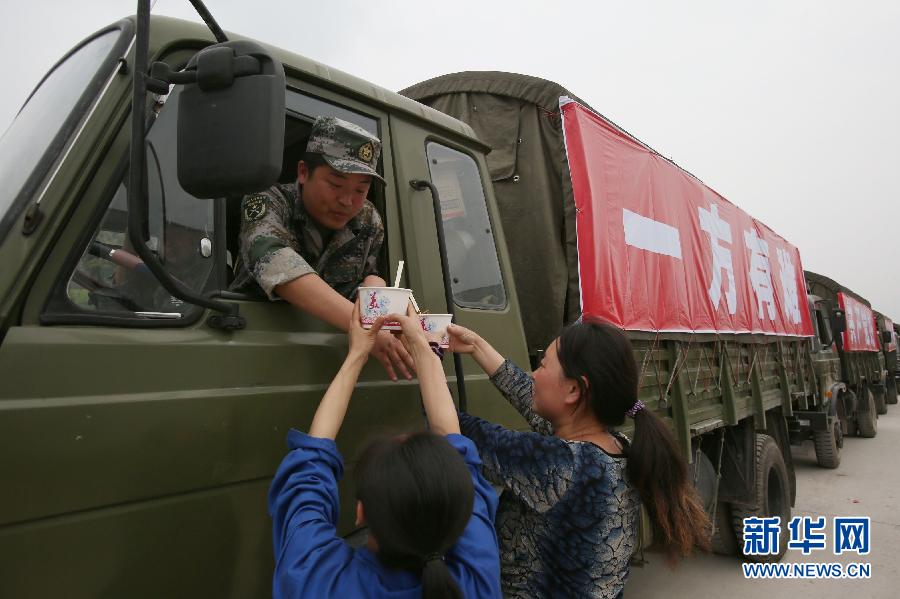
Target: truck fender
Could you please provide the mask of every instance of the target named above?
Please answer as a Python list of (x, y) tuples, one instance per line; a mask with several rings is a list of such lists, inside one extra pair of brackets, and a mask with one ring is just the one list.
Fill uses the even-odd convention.
[(841, 398), (842, 394), (845, 394), (847, 390), (847, 386), (841, 382), (836, 382), (827, 390), (823, 399), (823, 404), (829, 417), (836, 417), (838, 414), (838, 398)]

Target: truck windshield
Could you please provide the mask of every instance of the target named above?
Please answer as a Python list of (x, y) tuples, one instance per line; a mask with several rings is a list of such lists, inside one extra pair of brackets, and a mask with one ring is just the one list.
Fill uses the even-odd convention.
[[(37, 171), (40, 164), (45, 164), (45, 171), (61, 151), (67, 139), (66, 125), (74, 126), (93, 101), (85, 92), (92, 80), (99, 75), (121, 33), (119, 29), (113, 29), (88, 41), (53, 69), (34, 92), (0, 140), (0, 181), (4, 182), (0, 190), (0, 222), (32, 176), (41, 177), (46, 173)], [(69, 117), (74, 117), (76, 122), (71, 122)], [(0, 227), (0, 239), (4, 232)]]

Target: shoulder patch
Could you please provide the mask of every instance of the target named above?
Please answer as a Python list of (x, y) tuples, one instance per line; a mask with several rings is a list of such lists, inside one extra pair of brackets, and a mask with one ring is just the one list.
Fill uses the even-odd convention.
[(251, 196), (250, 196), (245, 200), (243, 208), (243, 217), (245, 221), (250, 222), (259, 220), (267, 213), (267, 196), (260, 194), (256, 194)]

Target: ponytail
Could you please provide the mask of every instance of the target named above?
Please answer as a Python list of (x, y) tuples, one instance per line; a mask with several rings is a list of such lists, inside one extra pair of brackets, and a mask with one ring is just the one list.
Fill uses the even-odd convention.
[(697, 493), (689, 481), (686, 462), (681, 455), (675, 438), (668, 426), (654, 413), (645, 409), (639, 409), (634, 416), (634, 439), (628, 451), (627, 472), (630, 482), (635, 486), (646, 509), (662, 546), (671, 562), (688, 555), (695, 545), (707, 551), (710, 545), (709, 533), (711, 525)]
[(556, 352), (564, 375), (577, 383), (592, 413), (599, 422), (611, 428), (621, 426), (627, 416), (634, 418), (634, 439), (627, 453), (627, 475), (647, 510), (662, 546), (671, 561), (689, 554), (695, 545), (708, 550), (711, 525), (694, 487), (689, 481), (686, 463), (681, 454), (673, 433), (662, 420), (638, 401), (638, 372), (631, 342), (621, 329), (601, 320), (588, 317), (562, 330)]
[(471, 517), (474, 503), (474, 488), (469, 470), (461, 456), (445, 438), (430, 432), (421, 432), (390, 439), (382, 439), (369, 444), (363, 452), (356, 470), (357, 498), (362, 502), (367, 525), (378, 546), (376, 554), (381, 564), (388, 568), (409, 570), (421, 576), (423, 599), (462, 599), (462, 593), (444, 561), (444, 554), (455, 544)]
[(422, 595), (423, 599), (463, 599), (462, 593), (442, 557), (435, 557), (437, 558), (427, 559), (421, 573)]

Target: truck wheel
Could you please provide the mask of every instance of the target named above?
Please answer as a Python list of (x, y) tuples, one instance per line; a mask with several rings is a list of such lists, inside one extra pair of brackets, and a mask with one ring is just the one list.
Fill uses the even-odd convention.
[(716, 514), (714, 520), (715, 528), (711, 537), (711, 551), (716, 554), (730, 556), (737, 555), (739, 551), (738, 542), (732, 524), (732, 514), (731, 507), (726, 503), (721, 501), (716, 504)]
[[(733, 509), (733, 526), (740, 552), (744, 560), (754, 562), (775, 562), (780, 561), (787, 549), (789, 526), (791, 515), (790, 484), (787, 469), (780, 448), (771, 436), (763, 434), (756, 434), (756, 490), (755, 507), (749, 510)], [(772, 555), (744, 555), (744, 550), (743, 519), (751, 517), (774, 517), (775, 515), (781, 518), (777, 553)]]
[(814, 432), (814, 444), (817, 461), (819, 466), (825, 468), (837, 468), (841, 460), (841, 455), (840, 451), (843, 442), (841, 425), (839, 420), (835, 419), (831, 431), (818, 431)]
[(870, 389), (863, 388), (861, 401), (866, 401), (867, 405), (867, 411), (863, 411), (857, 410), (856, 418), (859, 436), (865, 438), (874, 438), (877, 433), (877, 419), (875, 399)]
[(893, 376), (888, 379), (886, 386), (886, 403), (889, 404), (894, 405), (898, 403), (898, 399), (897, 384), (896, 380)]
[(883, 415), (887, 413), (886, 394), (885, 388), (883, 387), (877, 387), (874, 393), (875, 403), (876, 407), (876, 411), (878, 415)]

